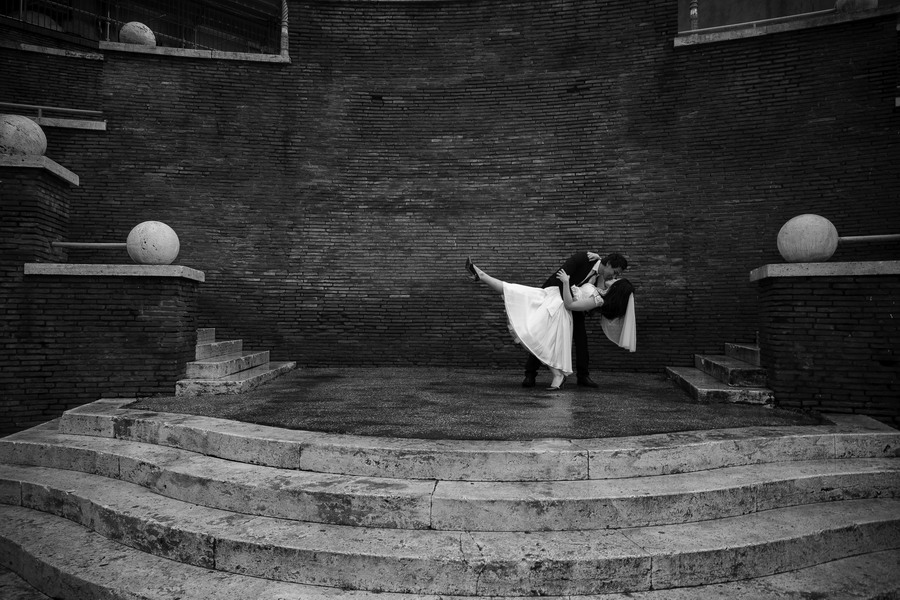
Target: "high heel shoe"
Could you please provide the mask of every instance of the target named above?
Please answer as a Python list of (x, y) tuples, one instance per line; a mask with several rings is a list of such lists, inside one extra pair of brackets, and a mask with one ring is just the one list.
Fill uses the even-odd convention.
[(552, 391), (559, 391), (565, 383), (566, 378), (565, 375), (557, 386), (553, 386), (551, 381), (551, 385), (547, 388), (547, 390)]
[(475, 269), (474, 265), (472, 262), (470, 257), (467, 257), (465, 266), (467, 271), (471, 274), (474, 282), (477, 282), (481, 279)]

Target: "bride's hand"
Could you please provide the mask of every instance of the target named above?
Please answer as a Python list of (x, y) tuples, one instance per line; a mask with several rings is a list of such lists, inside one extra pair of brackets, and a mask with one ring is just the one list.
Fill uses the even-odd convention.
[(556, 275), (558, 279), (562, 281), (563, 283), (568, 284), (570, 278), (568, 274), (564, 269), (560, 269), (557, 273)]

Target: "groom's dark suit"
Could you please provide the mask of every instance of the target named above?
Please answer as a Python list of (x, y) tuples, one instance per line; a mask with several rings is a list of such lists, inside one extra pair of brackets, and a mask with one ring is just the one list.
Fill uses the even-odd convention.
[[(588, 339), (585, 326), (585, 312), (573, 311), (573, 338), (575, 349), (575, 368), (578, 379), (589, 378), (589, 360)], [(590, 273), (596, 261), (590, 261), (587, 252), (577, 252), (567, 259), (561, 268), (565, 270), (570, 276), (570, 285), (580, 285)], [(526, 376), (534, 378), (541, 364), (540, 360), (530, 353), (525, 366)], [(558, 280), (555, 271), (542, 286), (543, 288), (558, 287), (562, 293), (562, 281)]]

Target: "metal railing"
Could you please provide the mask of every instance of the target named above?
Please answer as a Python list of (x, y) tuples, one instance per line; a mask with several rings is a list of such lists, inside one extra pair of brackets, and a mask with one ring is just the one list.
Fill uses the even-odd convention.
[(47, 29), (95, 41), (118, 42), (118, 32), (124, 24), (134, 21), (141, 22), (153, 31), (159, 46), (188, 49), (275, 54), (280, 53), (282, 9), (281, 0), (256, 0), (250, 1), (220, 0), (0, 0), (0, 15)]

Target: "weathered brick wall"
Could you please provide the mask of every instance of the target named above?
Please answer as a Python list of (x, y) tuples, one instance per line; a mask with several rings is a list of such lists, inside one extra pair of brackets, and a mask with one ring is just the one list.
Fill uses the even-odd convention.
[(184, 378), (187, 361), (192, 361), (196, 339), (198, 282), (157, 277), (25, 275), (23, 283), (7, 301), (18, 314), (16, 337), (2, 349), (4, 399), (0, 405), (0, 436), (59, 416), (66, 410), (103, 397), (132, 397), (174, 393), (175, 381)]
[(25, 275), (25, 263), (66, 262), (66, 249), (54, 249), (50, 242), (67, 237), (72, 187), (45, 169), (0, 166), (3, 200), (0, 204), (0, 403), (0, 436), (58, 417), (65, 410), (105, 396), (116, 397), (174, 393), (175, 382), (184, 375), (187, 362), (192, 360), (196, 337), (199, 283), (189, 280), (152, 277), (104, 277)]
[[(894, 16), (714, 44), (676, 49), (677, 1), (556, 3), (509, 0), (410, 3), (290, 1), (290, 64), (203, 60), (108, 52), (103, 63), (0, 48), (0, 76), (11, 72), (24, 83), (7, 93), (14, 102), (65, 103), (52, 74), (66, 73), (68, 84), (84, 83), (78, 108), (104, 110), (108, 131), (51, 130), (47, 154), (83, 178), (73, 197), (71, 240), (123, 241), (133, 225), (150, 218), (167, 222), (181, 235), (180, 263), (205, 271), (199, 324), (302, 365), (430, 365), (522, 367), (523, 353), (510, 343), (499, 298), (464, 281), (461, 267), (467, 253), (500, 278), (538, 285), (575, 249), (621, 250), (633, 260), (629, 276), (637, 287), (639, 352), (629, 355), (606, 342), (594, 321), (593, 363), (602, 369), (659, 371), (664, 365), (690, 365), (695, 352), (719, 352), (724, 342), (756, 339), (757, 293), (747, 274), (760, 265), (780, 261), (774, 240), (783, 222), (808, 211), (829, 217), (843, 236), (895, 232), (900, 219), (897, 131), (898, 38)], [(896, 257), (896, 245), (860, 250), (842, 247), (833, 259)], [(127, 261), (120, 253), (75, 254), (72, 260)]]
[(828, 412), (866, 414), (896, 427), (900, 424), (900, 275), (877, 276), (791, 277), (766, 278), (759, 283), (760, 307), (760, 348), (762, 365), (766, 367), (769, 387), (774, 390), (779, 406)]

